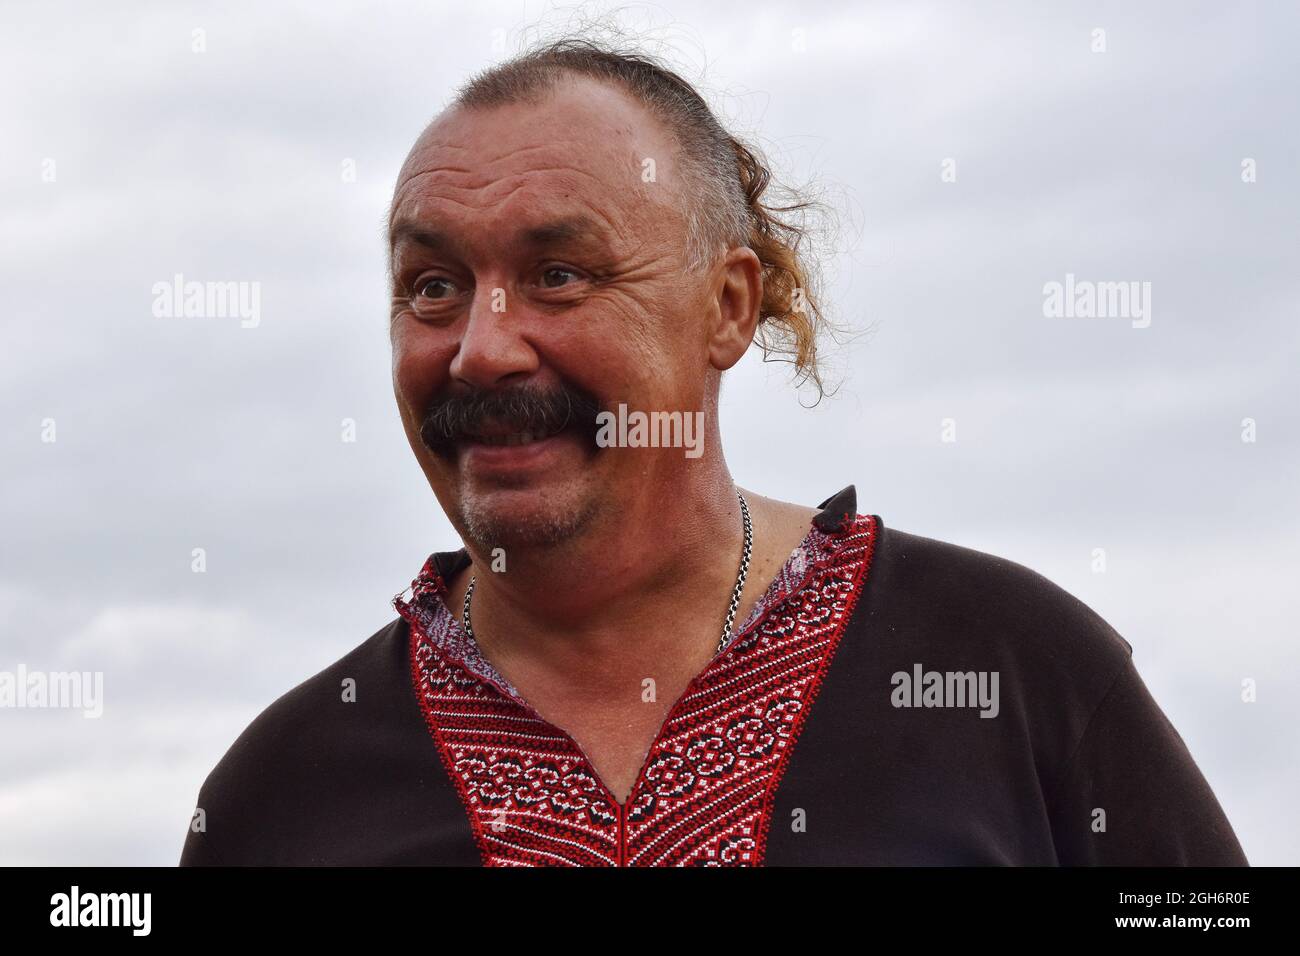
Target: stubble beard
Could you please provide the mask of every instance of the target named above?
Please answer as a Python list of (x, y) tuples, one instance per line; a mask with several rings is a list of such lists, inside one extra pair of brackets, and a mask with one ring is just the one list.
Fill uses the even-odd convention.
[(491, 495), (481, 495), (470, 488), (463, 493), (458, 506), (459, 522), (463, 536), (481, 555), (491, 555), (494, 549), (501, 548), (508, 554), (513, 550), (555, 548), (571, 542), (590, 528), (603, 509), (600, 501), (591, 495), (571, 501), (544, 496), (540, 503), (524, 513), (515, 512), (491, 501)]

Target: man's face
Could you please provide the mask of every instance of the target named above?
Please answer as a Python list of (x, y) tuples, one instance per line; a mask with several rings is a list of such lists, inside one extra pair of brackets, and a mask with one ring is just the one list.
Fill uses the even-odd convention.
[[(717, 380), (707, 358), (707, 281), (683, 275), (685, 231), (671, 137), (635, 101), (613, 89), (586, 79), (566, 81), (542, 103), (445, 113), (420, 137), (399, 175), (391, 219), (393, 290), (391, 331), (395, 391), (407, 437), (440, 503), (462, 536), (482, 547), (558, 543), (580, 533), (602, 517), (616, 517), (626, 496), (671, 493), (675, 473), (698, 462), (673, 449), (596, 447), (596, 410), (702, 411)], [(643, 181), (646, 160), (654, 160), (654, 182)]]

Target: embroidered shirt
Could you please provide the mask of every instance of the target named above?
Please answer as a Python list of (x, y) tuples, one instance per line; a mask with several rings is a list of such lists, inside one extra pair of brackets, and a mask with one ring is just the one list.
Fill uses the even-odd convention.
[[(1183, 742), (1150, 696), (1131, 662), (1131, 647), (1091, 610), (1041, 576), (1006, 559), (886, 528), (879, 516), (857, 513), (855, 488), (850, 486), (824, 501), (807, 534), (729, 642), (689, 684), (664, 721), (625, 804), (611, 795), (571, 736), (542, 718), (480, 652), (445, 602), (446, 579), (470, 561), (465, 550), (435, 553), (395, 604), (399, 617), (335, 664), (283, 696), (252, 722), (209, 776), (199, 795), (207, 832), (188, 832), (181, 863), (196, 864), (367, 864), (629, 866), (849, 864), (1246, 864), (1232, 829)], [(340, 701), (343, 678), (356, 680), (356, 702)]]

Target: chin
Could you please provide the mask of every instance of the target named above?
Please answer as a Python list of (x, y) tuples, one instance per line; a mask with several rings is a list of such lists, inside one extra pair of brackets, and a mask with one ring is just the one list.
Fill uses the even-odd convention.
[(594, 502), (565, 500), (571, 496), (564, 494), (556, 495), (551, 489), (519, 488), (515, 489), (496, 489), (482, 493), (470, 492), (463, 497), (458, 507), (462, 535), (486, 556), (494, 547), (504, 549), (548, 547), (560, 545), (580, 535), (599, 511)]

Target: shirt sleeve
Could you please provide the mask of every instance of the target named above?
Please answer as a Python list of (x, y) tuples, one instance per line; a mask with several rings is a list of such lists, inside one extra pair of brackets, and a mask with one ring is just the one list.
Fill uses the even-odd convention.
[(208, 839), (206, 833), (189, 829), (183, 847), (179, 865), (183, 867), (198, 866), (221, 866), (225, 865)]
[(1077, 745), (1048, 796), (1053, 833), (1060, 865), (1141, 866), (1248, 866), (1248, 861), (1221, 807), (1178, 732), (1154, 700), (1130, 659), (1126, 658), (1091, 717)]

